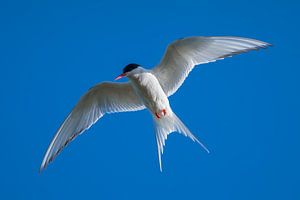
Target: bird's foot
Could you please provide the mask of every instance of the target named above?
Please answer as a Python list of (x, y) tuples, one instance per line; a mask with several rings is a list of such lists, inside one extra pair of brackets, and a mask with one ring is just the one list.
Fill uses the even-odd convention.
[(159, 120), (161, 118), (159, 114), (159, 113), (156, 112), (155, 115)]
[(166, 116), (167, 112), (166, 113), (166, 109), (163, 109), (159, 112), (155, 112), (155, 116), (159, 119), (160, 119), (162, 115), (165, 116)]

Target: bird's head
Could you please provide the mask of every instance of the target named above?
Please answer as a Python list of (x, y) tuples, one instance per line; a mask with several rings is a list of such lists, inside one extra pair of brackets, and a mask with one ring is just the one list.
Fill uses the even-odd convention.
[(121, 79), (122, 77), (126, 77), (131, 74), (136, 72), (137, 70), (140, 66), (141, 65), (132, 63), (130, 64), (129, 64), (123, 68), (123, 73), (116, 77), (115, 80)]

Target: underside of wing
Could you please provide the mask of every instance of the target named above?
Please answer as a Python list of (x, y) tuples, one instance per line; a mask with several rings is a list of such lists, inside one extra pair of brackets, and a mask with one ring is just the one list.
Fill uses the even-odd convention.
[(135, 111), (140, 110), (145, 108), (143, 104), (140, 100), (135, 94), (130, 84), (128, 83), (115, 83), (105, 82), (97, 85), (90, 89), (79, 101), (72, 111), (65, 120), (61, 126), (58, 130), (49, 146), (42, 162), (40, 170), (46, 168), (49, 163), (59, 154), (64, 147), (78, 135), (87, 129), (91, 126), (100, 118), (107, 113), (123, 112), (130, 111)]
[(247, 38), (224, 36), (222, 37), (190, 37), (177, 40), (170, 44), (167, 49), (161, 61), (153, 70), (153, 72), (158, 79), (166, 94), (169, 96), (175, 93), (182, 84), (192, 69), (197, 65), (215, 61), (221, 59), (252, 50), (256, 50), (270, 46), (268, 43), (252, 39)]

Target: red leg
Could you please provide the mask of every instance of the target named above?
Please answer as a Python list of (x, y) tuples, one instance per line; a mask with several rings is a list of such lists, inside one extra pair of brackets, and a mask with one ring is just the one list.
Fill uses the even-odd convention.
[(164, 109), (162, 110), (164, 117), (166, 114), (166, 109)]
[(160, 118), (160, 117), (158, 113), (155, 113), (156, 116), (159, 120)]

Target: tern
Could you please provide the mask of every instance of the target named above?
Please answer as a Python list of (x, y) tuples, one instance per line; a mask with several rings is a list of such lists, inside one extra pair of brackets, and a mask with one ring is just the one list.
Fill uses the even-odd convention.
[(254, 39), (228, 36), (209, 37), (196, 36), (178, 39), (169, 44), (160, 63), (150, 70), (144, 68), (138, 64), (129, 64), (124, 68), (122, 73), (114, 80), (117, 80), (123, 77), (127, 77), (129, 81), (124, 83), (110, 82), (103, 82), (96, 85), (90, 89), (83, 95), (57, 131), (46, 152), (40, 168), (42, 171), (59, 154), (66, 145), (90, 127), (106, 114), (112, 113), (143, 110), (148, 109), (153, 117), (158, 151), (158, 156), (160, 171), (162, 171), (162, 164), (161, 157), (166, 140), (169, 134), (173, 132), (178, 132), (198, 143), (208, 152), (209, 151), (191, 132), (176, 115), (171, 108), (168, 97), (172, 95), (177, 91), (193, 68), (198, 65), (211, 62), (252, 50), (256, 50), (270, 46), (271, 44)]

